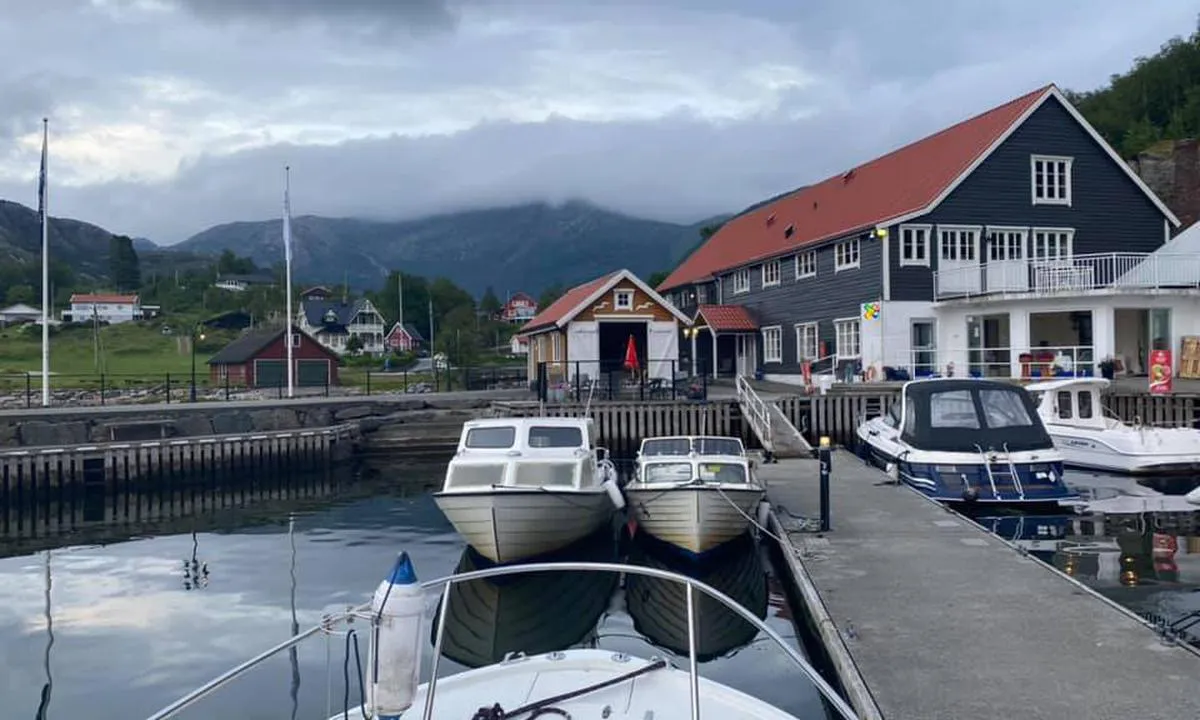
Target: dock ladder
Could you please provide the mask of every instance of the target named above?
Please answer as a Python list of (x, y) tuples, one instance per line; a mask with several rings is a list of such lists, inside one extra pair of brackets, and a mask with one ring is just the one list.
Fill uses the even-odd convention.
[(1011, 460), (1011, 455), (1006, 443), (1003, 448), (1004, 454), (1004, 464), (998, 469), (993, 469), (994, 452), (985, 451), (978, 443), (976, 448), (980, 455), (995, 499), (1000, 500), (1001, 498), (997, 483), (1003, 486), (1005, 482), (1014, 489), (1020, 499), (1024, 501), (1025, 497), (1018, 470)]

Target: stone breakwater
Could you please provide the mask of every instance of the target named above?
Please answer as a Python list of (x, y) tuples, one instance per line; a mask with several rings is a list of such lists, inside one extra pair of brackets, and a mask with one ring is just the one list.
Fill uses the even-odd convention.
[(447, 437), (456, 442), (462, 422), (470, 418), (490, 416), (495, 400), (528, 398), (528, 391), (494, 391), (432, 394), (402, 394), (349, 398), (322, 398), (267, 401), (73, 408), (0, 412), (0, 448), (86, 445), (97, 443), (127, 442), (328, 427), (353, 422), (359, 425), (364, 449), (374, 450), (373, 441), (378, 441), (386, 449), (404, 450), (408, 445), (445, 445)]

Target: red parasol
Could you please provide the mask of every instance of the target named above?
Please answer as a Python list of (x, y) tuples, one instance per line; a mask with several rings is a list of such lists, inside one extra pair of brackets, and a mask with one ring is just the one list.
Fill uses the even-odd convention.
[(625, 354), (624, 363), (624, 368), (635, 372), (639, 367), (636, 345), (633, 335), (630, 335), (628, 341)]

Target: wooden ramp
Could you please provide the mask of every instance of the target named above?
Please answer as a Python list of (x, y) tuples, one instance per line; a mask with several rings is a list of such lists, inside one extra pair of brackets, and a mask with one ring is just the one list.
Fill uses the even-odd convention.
[(765, 402), (750, 385), (743, 375), (736, 378), (737, 400), (743, 416), (752, 431), (766, 451), (775, 458), (811, 458), (814, 451), (808, 442), (774, 403)]

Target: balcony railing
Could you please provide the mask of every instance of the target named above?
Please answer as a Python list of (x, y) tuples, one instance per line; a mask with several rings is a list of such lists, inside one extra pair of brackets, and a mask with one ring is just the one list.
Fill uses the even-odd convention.
[(933, 273), (935, 301), (994, 295), (1050, 296), (1080, 294), (1098, 291), (1125, 292), (1147, 290), (1200, 288), (1200, 254), (1105, 253), (1050, 259), (995, 260), (984, 263), (947, 267), (950, 261), (942, 261), (943, 266)]

